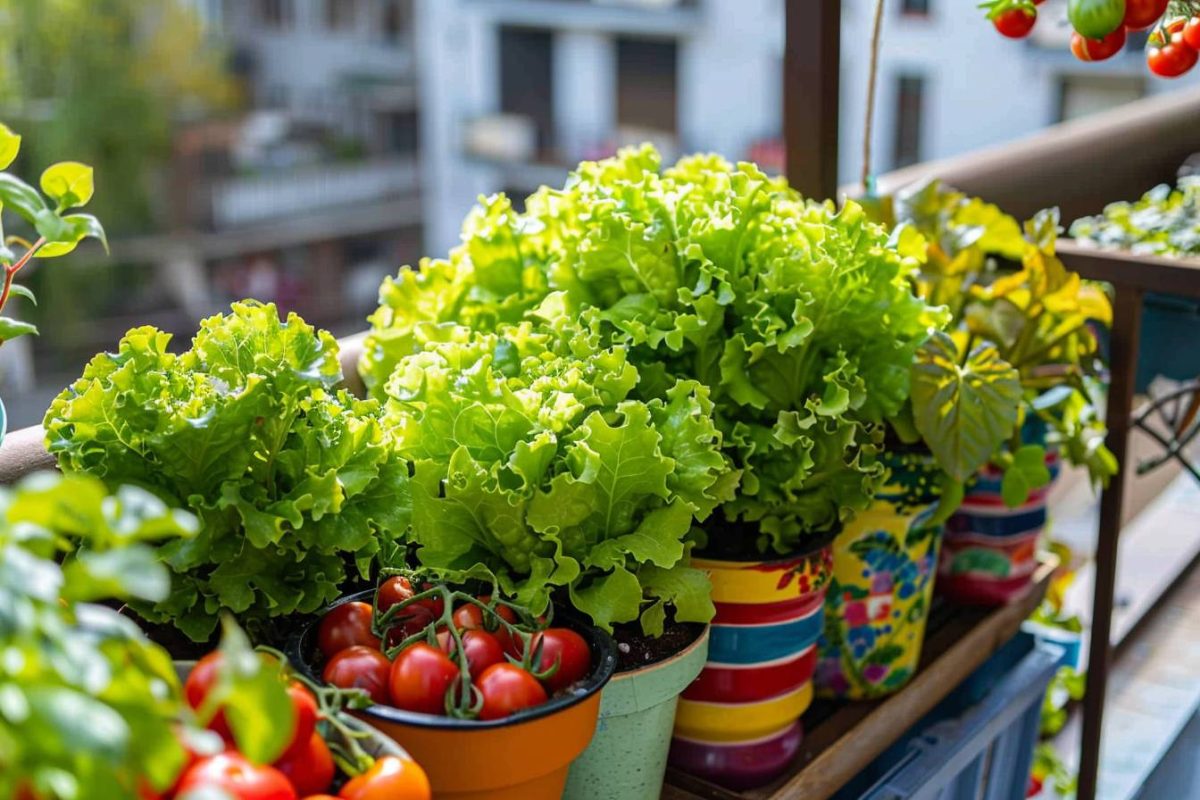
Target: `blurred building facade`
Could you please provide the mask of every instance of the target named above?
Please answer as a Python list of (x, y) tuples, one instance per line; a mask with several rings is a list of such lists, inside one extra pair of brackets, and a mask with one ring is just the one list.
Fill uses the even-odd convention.
[[(460, 220), (478, 194), (505, 189), (520, 198), (541, 183), (561, 183), (569, 163), (609, 153), (622, 144), (650, 140), (669, 158), (681, 152), (712, 150), (734, 159), (750, 158), (772, 170), (782, 169), (781, 110), (784, 0), (417, 0), (416, 22), (423, 137), (422, 172), (426, 202), (426, 246), (434, 254), (454, 245)], [(1035, 35), (1022, 43), (1002, 38), (984, 19), (976, 3), (959, 0), (890, 0), (887, 4), (873, 141), (874, 166), (878, 171), (949, 156), (1033, 133), (1047, 125), (1197, 80), (1165, 81), (1148, 76), (1142, 49), (1145, 35), (1132, 37), (1127, 50), (1106, 63), (1082, 64), (1069, 54), (1064, 0), (1048, 0), (1041, 8)], [(842, 134), (840, 173), (844, 182), (855, 180), (860, 172), (872, 0), (843, 0)]]

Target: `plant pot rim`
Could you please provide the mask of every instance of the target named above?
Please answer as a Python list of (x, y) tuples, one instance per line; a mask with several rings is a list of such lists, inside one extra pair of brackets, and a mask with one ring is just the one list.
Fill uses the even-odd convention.
[(685, 658), (695, 652), (698, 648), (706, 646), (711, 629), (711, 623), (705, 623), (692, 641), (681, 649), (657, 661), (626, 670), (617, 670), (614, 674), (612, 680), (625, 680), (637, 677), (655, 670), (670, 666)]
[(843, 530), (843, 525), (839, 522), (836, 526), (824, 532), (808, 537), (796, 548), (785, 554), (781, 554), (773, 552), (763, 553), (758, 552), (742, 554), (711, 553), (705, 550), (695, 550), (692, 555), (692, 559), (708, 562), (725, 562), (743, 564), (759, 564), (770, 565), (783, 564), (816, 554), (829, 547)]
[[(615, 673), (617, 660), (617, 645), (608, 634), (585, 621), (583, 617), (572, 609), (561, 607), (555, 610), (555, 620), (565, 622), (567, 626), (584, 636), (592, 650), (594, 663), (582, 689), (497, 720), (467, 720), (407, 711), (378, 703), (355, 712), (363, 718), (426, 729), (467, 733), (512, 727), (547, 717), (583, 702), (603, 689)], [(290, 640), (286, 652), (294, 667), (312, 681), (323, 683), (307, 656), (315, 647), (315, 632), (320, 620), (330, 609), (348, 602), (360, 601), (371, 602), (375, 590), (366, 590), (341, 598), (322, 611), (315, 620), (303, 626)]]

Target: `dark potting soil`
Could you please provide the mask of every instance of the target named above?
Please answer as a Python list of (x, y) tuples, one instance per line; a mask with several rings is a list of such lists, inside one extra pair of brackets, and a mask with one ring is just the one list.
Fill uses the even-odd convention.
[(836, 529), (815, 533), (805, 538), (801, 545), (789, 553), (780, 553), (770, 550), (764, 553), (759, 548), (759, 530), (756, 524), (720, 520), (711, 522), (706, 525), (707, 542), (704, 548), (693, 552), (697, 557), (728, 561), (764, 561), (792, 557), (818, 551), (832, 540), (840, 531), (840, 524)]
[(682, 623), (667, 619), (662, 636), (655, 638), (644, 635), (638, 622), (615, 625), (613, 634), (618, 650), (618, 672), (632, 671), (667, 659), (679, 653), (695, 641), (703, 632), (704, 626), (697, 623)]

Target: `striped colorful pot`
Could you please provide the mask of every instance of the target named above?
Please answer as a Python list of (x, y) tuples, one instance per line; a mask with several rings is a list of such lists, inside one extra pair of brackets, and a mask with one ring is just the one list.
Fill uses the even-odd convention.
[(712, 581), (716, 616), (711, 627), (708, 661), (699, 677), (684, 691), (677, 710), (670, 762), (691, 773), (733, 788), (745, 788), (769, 782), (785, 768), (800, 746), (801, 735), (798, 721), (813, 698), (812, 676), (816, 660), (816, 644), (821, 632), (824, 596), (832, 565), (832, 546), (827, 542), (807, 553), (763, 561), (735, 561), (695, 558), (692, 564), (708, 572)]
[(960, 509), (947, 523), (938, 572), (938, 591), (950, 599), (964, 604), (1001, 605), (1022, 594), (1028, 587), (1037, 565), (1037, 544), (1047, 521), (1047, 496), (1060, 470), (1059, 454), (1050, 450), (1045, 458), (1052, 477), (1050, 484), (1032, 492), (1025, 503), (1015, 508), (1006, 506), (1001, 497), (1001, 472), (993, 467), (985, 468), (967, 492)]
[(891, 455), (891, 476), (871, 507), (857, 516), (834, 541), (833, 574), (826, 596), (824, 625), (815, 677), (817, 692), (823, 696), (853, 700), (877, 698), (901, 689), (916, 671), (920, 658), (933, 589), (942, 527), (932, 521), (936, 509), (938, 472), (930, 455), (917, 453)]

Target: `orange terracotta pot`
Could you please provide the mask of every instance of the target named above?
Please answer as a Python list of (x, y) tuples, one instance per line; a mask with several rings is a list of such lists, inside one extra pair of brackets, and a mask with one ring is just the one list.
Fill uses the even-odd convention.
[[(601, 691), (616, 669), (616, 648), (612, 638), (562, 610), (556, 610), (554, 623), (573, 628), (587, 639), (593, 654), (593, 668), (582, 689), (568, 696), (555, 698), (541, 706), (495, 721), (462, 720), (410, 712), (379, 705), (355, 712), (357, 716), (401, 745), (426, 770), (437, 800), (560, 800), (571, 764), (589, 745), (597, 725)], [(289, 654), (296, 667), (318, 681), (315, 623), (293, 641)], [(371, 591), (343, 599), (371, 601)]]

